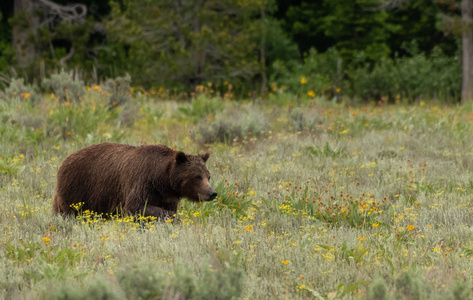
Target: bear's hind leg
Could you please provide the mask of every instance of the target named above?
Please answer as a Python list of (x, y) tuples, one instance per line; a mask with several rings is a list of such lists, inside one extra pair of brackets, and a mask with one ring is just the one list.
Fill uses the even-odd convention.
[(63, 198), (56, 192), (54, 196), (53, 205), (53, 209), (54, 213), (59, 213), (63, 215), (69, 215), (74, 213), (74, 211), (71, 207), (67, 206), (67, 202), (66, 204)]

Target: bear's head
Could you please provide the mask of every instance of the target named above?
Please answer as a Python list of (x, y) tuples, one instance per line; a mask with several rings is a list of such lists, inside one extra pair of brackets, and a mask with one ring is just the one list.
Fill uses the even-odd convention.
[(175, 157), (174, 178), (177, 190), (180, 191), (181, 195), (192, 201), (210, 201), (216, 198), (217, 193), (211, 186), (209, 182), (210, 178), (210, 174), (205, 164), (209, 157), (209, 153), (198, 155), (187, 155), (182, 152), (177, 152)]

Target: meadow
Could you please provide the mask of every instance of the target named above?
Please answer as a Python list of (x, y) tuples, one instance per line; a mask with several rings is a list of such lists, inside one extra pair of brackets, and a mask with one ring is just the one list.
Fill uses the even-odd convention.
[[(66, 94), (33, 95), (25, 92), (4, 93), (0, 100), (0, 299), (399, 299), (471, 299), (473, 295), (473, 216), (472, 198), (473, 192), (473, 107), (420, 101), (410, 104), (361, 104), (339, 103), (310, 95), (296, 97), (276, 88), (266, 101), (258, 101), (214, 96), (206, 86), (197, 89), (192, 102), (170, 100), (155, 91), (133, 91), (119, 99), (104, 86), (85, 86), (76, 98)], [(66, 156), (85, 146), (106, 141), (134, 144), (164, 144), (187, 153), (212, 153), (207, 164), (212, 176), (212, 184), (219, 194), (217, 201), (198, 204), (182, 200), (177, 217), (180, 222), (159, 222), (142, 217), (120, 216), (105, 220), (85, 210), (75, 219), (54, 215), (51, 208), (58, 168)]]

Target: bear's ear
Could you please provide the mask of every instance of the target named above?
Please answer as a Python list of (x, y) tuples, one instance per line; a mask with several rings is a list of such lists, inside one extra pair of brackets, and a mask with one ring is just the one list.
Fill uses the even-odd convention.
[(187, 157), (186, 154), (180, 151), (176, 154), (176, 162), (179, 164), (185, 163), (187, 161)]
[(207, 153), (199, 155), (201, 156), (204, 162), (208, 162), (207, 161), (210, 155), (209, 153)]

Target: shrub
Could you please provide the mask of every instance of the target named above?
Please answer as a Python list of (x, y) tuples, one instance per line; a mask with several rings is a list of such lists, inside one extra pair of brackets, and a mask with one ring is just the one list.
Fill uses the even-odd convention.
[(413, 47), (409, 50), (410, 56), (380, 59), (375, 63), (367, 59), (363, 53), (359, 53), (353, 62), (345, 66), (338, 53), (335, 49), (331, 49), (321, 55), (314, 50), (309, 51), (302, 64), (294, 60), (284, 61), (275, 61), (272, 66), (272, 72), (270, 77), (271, 87), (276, 96), (270, 94), (270, 102), (281, 101), (277, 93), (281, 90), (303, 97), (312, 97), (321, 95), (328, 99), (335, 97), (339, 98), (342, 94), (352, 98), (365, 101), (387, 99), (393, 100), (402, 98), (411, 101), (422, 98), (435, 99), (446, 101), (456, 101), (460, 100), (461, 84), (461, 67), (458, 57), (450, 57), (446, 55), (438, 48), (434, 48), (429, 56)]
[(79, 300), (94, 299), (111, 300), (126, 299), (125, 294), (121, 288), (115, 284), (109, 281), (101, 275), (97, 275), (92, 279), (87, 280), (88, 282), (85, 286), (85, 288), (80, 288), (74, 285), (67, 283), (58, 283), (59, 287), (55, 289), (51, 295), (50, 294), (50, 299), (55, 300), (67, 300)]
[(118, 77), (114, 79), (107, 79), (102, 86), (103, 91), (107, 92), (109, 96), (109, 106), (113, 108), (130, 102), (132, 99), (130, 92), (131, 87), (130, 86), (131, 82), (131, 78), (129, 74), (127, 74), (123, 77)]
[(294, 131), (301, 131), (304, 129), (314, 129), (321, 124), (321, 118), (317, 115), (317, 111), (314, 109), (310, 109), (303, 107), (295, 107), (291, 112), (291, 119), (293, 123)]
[(278, 60), (273, 63), (272, 68), (272, 72), (270, 78), (270, 82), (276, 84), (273, 88), (273, 91), (279, 87), (288, 92), (306, 97), (309, 91), (313, 91), (315, 95), (325, 94), (334, 89), (337, 84), (337, 55), (331, 52), (326, 54), (318, 54), (315, 50), (311, 50), (305, 58), (303, 63), (299, 63), (295, 61), (284, 62)]
[(460, 98), (461, 80), (461, 69), (457, 58), (452, 58), (445, 55), (438, 49), (434, 49), (430, 57), (423, 53), (414, 52), (413, 56), (391, 59), (385, 58), (372, 67), (370, 63), (364, 63), (359, 66), (353, 67), (347, 72), (352, 87), (349, 93), (352, 97), (358, 98), (364, 100), (379, 100), (384, 96), (392, 100), (401, 97), (412, 101), (421, 98), (431, 98), (446, 101), (456, 101)]
[(426, 293), (424, 285), (420, 277), (412, 271), (407, 271), (400, 274), (395, 283), (397, 290), (398, 295), (400, 298), (417, 300), (420, 299), (426, 299)]
[(458, 300), (464, 300), (471, 299), (471, 286), (470, 282), (463, 279), (457, 279), (454, 284), (450, 287), (451, 292), (453, 295), (453, 299)]
[(58, 135), (64, 138), (71, 136), (79, 136), (84, 137), (88, 134), (93, 132), (99, 127), (99, 121), (109, 119), (110, 117), (108, 109), (99, 107), (95, 109), (89, 105), (83, 105), (79, 103), (74, 103), (67, 105), (59, 104), (53, 112), (48, 115), (47, 126), (47, 131), (49, 135)]
[(58, 74), (52, 74), (49, 79), (44, 79), (42, 83), (43, 88), (51, 90), (60, 100), (64, 102), (71, 101), (78, 102), (85, 93), (85, 89), (83, 81), (73, 77), (73, 73), (67, 72), (63, 70)]
[(243, 270), (228, 265), (219, 270), (214, 270), (207, 267), (202, 272), (201, 276), (197, 276), (185, 268), (180, 268), (176, 271), (176, 275), (174, 279), (174, 289), (186, 299), (234, 299), (239, 297), (243, 290)]
[(197, 124), (197, 139), (204, 144), (218, 142), (228, 143), (233, 141), (237, 138), (252, 137), (257, 137), (265, 133), (269, 128), (264, 116), (254, 105), (245, 109), (236, 109), (232, 108), (226, 109), (214, 117), (210, 116), (209, 118), (203, 119)]
[(218, 269), (210, 269), (208, 266), (204, 267), (201, 274), (195, 274), (186, 267), (178, 265), (173, 272), (169, 273), (163, 271), (158, 268), (153, 268), (149, 266), (142, 266), (135, 268), (128, 268), (119, 273), (118, 280), (123, 289), (126, 293), (128, 299), (231, 299), (239, 297), (243, 289), (243, 272), (239, 267), (231, 266), (227, 263), (222, 266)]
[(34, 102), (39, 101), (40, 97), (37, 92), (36, 88), (28, 84), (25, 84), (24, 79), (21, 78), (17, 79), (13, 78), (10, 82), (8, 87), (2, 92), (0, 92), (0, 97), (4, 98), (8, 100), (15, 97), (19, 97), (22, 100), (26, 100)]
[(126, 294), (128, 299), (161, 299), (164, 293), (164, 291), (170, 280), (166, 273), (153, 270), (148, 266), (147, 267), (142, 266), (121, 271), (117, 276), (118, 281), (123, 288)]
[(369, 288), (368, 295), (368, 299), (371, 300), (382, 300), (386, 299), (387, 289), (386, 284), (383, 278), (377, 277), (370, 286)]
[(349, 75), (351, 79), (352, 89), (350, 93), (354, 98), (358, 98), (366, 101), (373, 100), (379, 100), (384, 96), (391, 98), (395, 97), (396, 93), (399, 89), (400, 84), (399, 79), (396, 73), (396, 67), (393, 60), (389, 59), (384, 59), (372, 68), (369, 64), (365, 64), (349, 71)]
[(212, 98), (208, 97), (204, 94), (200, 94), (197, 98), (193, 98), (189, 107), (180, 107), (179, 111), (192, 120), (195, 121), (202, 119), (209, 116), (214, 116), (218, 113), (222, 111), (224, 107), (224, 102), (220, 98), (214, 97)]

